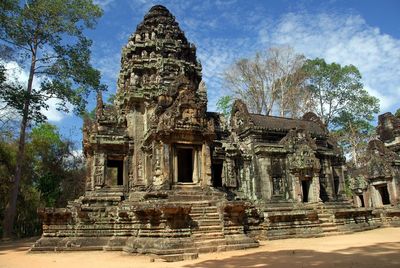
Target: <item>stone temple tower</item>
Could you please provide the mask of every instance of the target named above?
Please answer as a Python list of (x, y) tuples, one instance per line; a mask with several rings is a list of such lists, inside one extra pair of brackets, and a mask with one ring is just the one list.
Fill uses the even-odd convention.
[[(210, 160), (210, 144), (214, 135), (213, 125), (206, 115), (207, 98), (204, 83), (201, 82), (201, 67), (196, 58), (196, 47), (189, 43), (172, 14), (165, 7), (159, 5), (152, 7), (122, 50), (121, 69), (118, 80), (118, 87), (114, 107), (103, 108), (103, 105), (98, 105), (97, 121), (87, 134), (88, 140), (84, 141), (86, 156), (94, 162), (93, 176), (88, 177), (88, 188), (119, 187), (125, 191), (149, 189), (171, 189), (174, 185), (185, 184), (204, 187), (210, 184), (211, 175)], [(117, 177), (112, 179), (112, 174)]]

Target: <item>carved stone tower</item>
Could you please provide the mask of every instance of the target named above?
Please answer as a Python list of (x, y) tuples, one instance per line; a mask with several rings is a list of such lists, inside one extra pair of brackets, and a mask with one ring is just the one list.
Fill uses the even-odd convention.
[[(126, 190), (161, 189), (171, 189), (172, 186), (182, 184), (204, 187), (210, 185), (211, 175), (210, 145), (214, 136), (213, 125), (206, 115), (207, 99), (204, 82), (201, 83), (201, 67), (196, 58), (196, 47), (189, 43), (172, 14), (165, 7), (157, 5), (151, 8), (143, 21), (129, 39), (128, 44), (123, 48), (117, 93), (114, 106), (108, 110), (103, 108), (102, 102), (98, 106), (97, 127), (86, 136), (91, 136), (91, 142), (84, 147), (88, 159), (95, 158), (94, 180), (87, 184), (95, 187), (114, 186), (106, 183), (112, 181)], [(114, 167), (118, 167), (115, 173), (119, 180), (106, 178), (112, 175), (106, 171)], [(115, 129), (120, 129), (120, 133), (115, 133)]]

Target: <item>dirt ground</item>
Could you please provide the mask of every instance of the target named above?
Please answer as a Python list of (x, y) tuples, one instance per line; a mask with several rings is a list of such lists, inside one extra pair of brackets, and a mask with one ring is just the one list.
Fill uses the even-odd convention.
[(304, 239), (292, 239), (268, 241), (262, 241), (260, 247), (255, 249), (207, 254), (201, 254), (198, 259), (194, 260), (171, 263), (159, 261), (152, 262), (148, 256), (134, 256), (119, 252), (79, 252), (57, 253), (27, 253), (33, 240), (23, 240), (11, 243), (0, 243), (0, 268), (45, 268), (49, 267), (70, 268), (91, 267), (124, 268), (178, 267), (197, 268), (264, 267), (288, 267), (292, 268), (305, 267), (375, 268), (400, 267), (400, 228), (386, 228), (347, 235)]

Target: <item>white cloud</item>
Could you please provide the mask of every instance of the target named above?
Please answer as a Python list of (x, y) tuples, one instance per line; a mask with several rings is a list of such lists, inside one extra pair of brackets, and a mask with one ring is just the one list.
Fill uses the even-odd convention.
[(104, 9), (108, 8), (111, 4), (114, 4), (112, 3), (116, 1), (114, 0), (95, 0), (93, 1), (95, 5), (96, 4), (100, 6)]
[(361, 16), (349, 14), (329, 14), (289, 13), (282, 16), (277, 23), (266, 28), (260, 30), (259, 35), (262, 42), (269, 45), (275, 45), (288, 44), (292, 46), (299, 52), (303, 53), (309, 58), (320, 57), (324, 58), (328, 62), (336, 62), (344, 65), (353, 64), (358, 68), (363, 76), (364, 87), (373, 95), (380, 98), (381, 112), (392, 111), (399, 106), (400, 94), (399, 86), (400, 84), (400, 41), (389, 35), (382, 33), (379, 28), (370, 26)]

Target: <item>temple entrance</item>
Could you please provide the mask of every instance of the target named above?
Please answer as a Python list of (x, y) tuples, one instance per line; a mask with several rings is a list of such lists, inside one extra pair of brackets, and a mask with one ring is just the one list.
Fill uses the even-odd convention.
[(106, 173), (106, 185), (111, 186), (119, 185), (123, 185), (123, 160), (118, 160), (111, 159), (107, 160)]
[(338, 176), (334, 176), (334, 191), (336, 198), (339, 194), (339, 178)]
[(185, 183), (192, 183), (193, 181), (193, 149), (189, 148), (177, 148), (178, 172), (178, 182)]
[(364, 199), (363, 195), (358, 195), (357, 197), (359, 201), (360, 207), (365, 207)]
[(386, 184), (383, 185), (375, 186), (377, 190), (380, 195), (382, 202), (383, 205), (389, 205), (390, 203), (390, 198), (387, 186)]
[(322, 202), (326, 202), (329, 201), (329, 198), (327, 190), (327, 177), (326, 179), (325, 175), (321, 175), (319, 179), (320, 187), (320, 200), (321, 198)]
[(310, 180), (303, 180), (301, 181), (302, 189), (302, 202), (309, 202), (309, 194), (310, 184)]
[(213, 163), (212, 166), (212, 173), (213, 187), (222, 187), (222, 179), (223, 163)]

